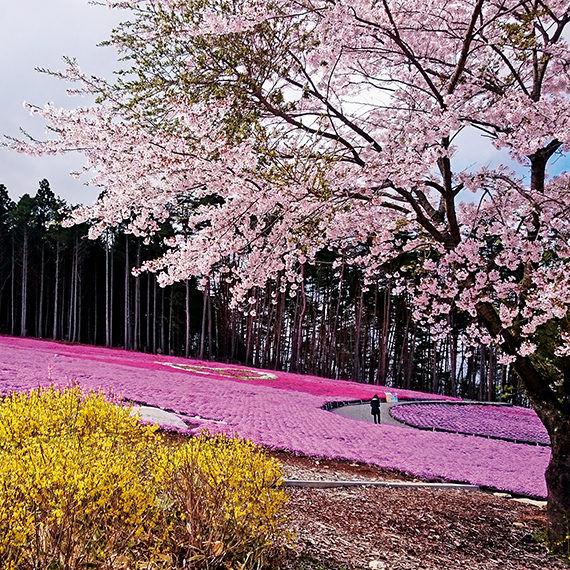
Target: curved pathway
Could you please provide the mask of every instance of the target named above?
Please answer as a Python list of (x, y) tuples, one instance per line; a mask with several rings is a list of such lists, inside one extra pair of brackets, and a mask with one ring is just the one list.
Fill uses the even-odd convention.
[[(362, 403), (350, 404), (332, 409), (331, 412), (350, 418), (373, 423), (373, 417), (370, 410), (370, 405), (367, 401)], [(380, 404), (380, 423), (385, 424), (402, 426), (406, 426), (406, 424), (395, 419), (390, 413), (390, 409), (394, 406), (400, 403), (382, 402)]]

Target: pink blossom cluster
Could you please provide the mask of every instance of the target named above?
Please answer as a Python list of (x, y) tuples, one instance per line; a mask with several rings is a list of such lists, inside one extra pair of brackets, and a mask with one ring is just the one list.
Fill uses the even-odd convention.
[(435, 429), (452, 432), (493, 437), (522, 442), (537, 443), (549, 445), (550, 441), (547, 431), (534, 410), (518, 407), (477, 404), (421, 404), (411, 403), (391, 408), (390, 412), (393, 417), (398, 420), (412, 426), (425, 429)]
[[(60, 383), (77, 382), (86, 388), (101, 388), (123, 398), (174, 411), (184, 419), (190, 418), (189, 433), (207, 428), (214, 432), (235, 433), (268, 447), (309, 455), (359, 461), (405, 472), (424, 478), (441, 478), (451, 481), (460, 481), (537, 497), (546, 497), (544, 474), (550, 455), (548, 448), (449, 433), (431, 432), (404, 427), (363, 422), (325, 411), (322, 406), (330, 400), (347, 400), (382, 391), (375, 387), (277, 372), (276, 379), (246, 380), (214, 374), (202, 374), (161, 364), (155, 356), (119, 350), (0, 336), (0, 385), (2, 392), (27, 389), (56, 381)], [(161, 361), (224, 369), (224, 364), (207, 363), (161, 356)]]
[[(135, 64), (142, 52), (142, 85), (133, 84), (134, 95), (86, 75), (72, 62), (60, 77), (93, 94), (114, 93), (96, 105), (69, 110), (32, 108), (48, 125), (55, 138), (42, 143), (14, 141), (11, 148), (32, 154), (47, 154), (81, 149), (93, 183), (106, 188), (95, 205), (74, 211), (76, 221), (95, 220), (92, 237), (125, 221), (133, 234), (155, 233), (178, 196), (193, 198), (197, 205), (205, 195), (215, 194), (224, 200), (220, 207), (203, 204), (191, 210), (184, 235), (173, 235), (167, 242), (171, 249), (144, 267), (160, 273), (161, 284), (203, 275), (231, 282), (235, 302), (246, 308), (250, 290), (272, 278), (294, 295), (301, 264), (312, 261), (324, 246), (348, 250), (359, 242), (368, 244), (354, 259), (374, 278), (386, 261), (407, 252), (421, 252), (426, 262), (410, 276), (423, 278), (414, 295), (418, 313), (443, 335), (450, 305), (474, 314), (481, 303), (491, 303), (500, 315), (502, 329), (522, 330), (520, 342), (510, 349), (510, 358), (534, 353), (538, 328), (565, 316), (570, 306), (570, 292), (566, 172), (528, 188), (527, 179), (506, 166), (488, 167), (484, 152), (466, 164), (456, 156), (462, 147), (470, 156), (479, 143), (476, 131), (523, 165), (554, 142), (565, 152), (570, 148), (569, 53), (565, 33), (567, 2), (548, 0), (535, 23), (541, 31), (533, 36), (533, 57), (523, 43), (505, 41), (505, 30), (516, 24), (521, 2), (484, 3), (460, 0), (449, 3), (404, 0), (395, 4), (371, 1), (335, 2), (245, 0), (231, 8), (209, 0), (196, 6), (172, 0), (106, 0), (109, 7), (127, 9), (130, 23), (111, 42)], [(258, 59), (262, 68), (251, 76), (266, 77), (246, 98), (259, 114), (266, 150), (256, 155), (261, 142), (253, 136), (228, 137), (225, 126), (237, 120), (231, 111), (242, 105), (243, 72)], [(226, 66), (205, 54), (221, 54), (214, 43), (236, 33), (228, 48), (239, 42), (240, 32), (246, 33), (247, 49), (228, 54)], [(188, 80), (205, 76), (220, 87), (199, 101), (187, 96)], [(282, 63), (266, 70), (266, 32), (274, 30), (275, 58)], [(164, 61), (180, 61), (162, 93)], [(466, 335), (478, 342), (501, 342), (480, 328)], [(560, 330), (558, 353), (564, 356), (570, 349)], [(163, 130), (143, 118), (160, 113)], [(176, 46), (193, 45), (181, 59)], [(275, 220), (262, 230), (253, 220)], [(382, 30), (384, 46), (378, 51), (378, 30)], [(254, 46), (260, 53), (241, 60)], [(405, 267), (394, 280), (406, 281)], [(240, 263), (227, 263), (235, 255)]]
[[(429, 324), (436, 334), (445, 335), (449, 329), (446, 317), (453, 305), (474, 316), (477, 312), (477, 302), (489, 303), (496, 307), (502, 331), (493, 337), (474, 320), (463, 339), (473, 345), (480, 343), (501, 345), (503, 331), (515, 332), (519, 339), (516, 353), (501, 359), (503, 363), (513, 361), (517, 354), (526, 357), (536, 352), (540, 328), (549, 322), (557, 325), (557, 356), (566, 356), (570, 339), (559, 323), (565, 316), (570, 305), (570, 279), (567, 267), (570, 252), (566, 236), (570, 228), (564, 213), (563, 199), (566, 177), (548, 182), (548, 189), (553, 206), (541, 211), (541, 224), (535, 240), (529, 242), (521, 228), (528, 228), (535, 211), (527, 204), (521, 204), (519, 198), (524, 189), (523, 181), (512, 180), (507, 184), (497, 179), (493, 185), (495, 196), (493, 202), (478, 204), (462, 204), (463, 228), (467, 237), (451, 251), (440, 254), (436, 263), (429, 258), (423, 263), (424, 277), (420, 284), (410, 286), (410, 292), (415, 298), (415, 318)], [(540, 264), (541, 260), (548, 258), (552, 251), (557, 251), (555, 259), (547, 264)], [(525, 281), (519, 282), (516, 273), (525, 266)], [(544, 196), (533, 196), (537, 204), (546, 204)], [(488, 243), (495, 243), (495, 253), (489, 257)], [(479, 185), (484, 186), (483, 178), (476, 177)], [(524, 304), (518, 303), (524, 291)], [(556, 232), (548, 225), (552, 223), (556, 225)]]

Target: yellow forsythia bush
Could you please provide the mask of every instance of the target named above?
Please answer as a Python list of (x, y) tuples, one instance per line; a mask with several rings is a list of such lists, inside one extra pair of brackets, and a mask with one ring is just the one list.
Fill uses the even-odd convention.
[(84, 568), (95, 563), (102, 567), (113, 567), (112, 561), (130, 555), (137, 556), (137, 550), (160, 517), (157, 502), (161, 485), (155, 476), (155, 456), (160, 452), (161, 442), (154, 427), (144, 426), (124, 408), (107, 401), (101, 393), (84, 394), (78, 386), (62, 390), (51, 387), (24, 393), (14, 393), (5, 398), (0, 407), (0, 559), (7, 568)]
[[(219, 435), (211, 436), (206, 432), (175, 450), (171, 457), (171, 479), (165, 490), (169, 508), (166, 512), (173, 522), (168, 538), (171, 552), (177, 552), (178, 564), (182, 559), (187, 565), (199, 568), (261, 568), (280, 534), (279, 523), (280, 508), (286, 500), (285, 494), (280, 487), (282, 480), (282, 471), (277, 461), (266, 457), (262, 449), (248, 441)], [(180, 520), (185, 521), (184, 525), (175, 524)]]
[(0, 404), (0, 568), (27, 569), (139, 568), (260, 568), (267, 552), (279, 539), (279, 509), (285, 498), (280, 486), (281, 474), (278, 465), (250, 442), (218, 436), (210, 437), (203, 435), (186, 443), (167, 443), (154, 427), (142, 425), (129, 408), (117, 405), (98, 392), (85, 393), (78, 387), (62, 389), (52, 387), (7, 395)]

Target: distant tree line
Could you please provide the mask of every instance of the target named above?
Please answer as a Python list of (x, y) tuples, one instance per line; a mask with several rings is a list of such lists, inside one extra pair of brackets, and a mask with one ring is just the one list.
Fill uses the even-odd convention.
[(497, 354), (489, 347), (468, 350), (459, 340), (465, 326), (460, 314), (450, 315), (451, 332), (442, 342), (414, 321), (406, 293), (394, 290), (388, 276), (364, 287), (361, 271), (331, 253), (323, 253), (315, 264), (303, 266), (294, 297), (276, 283), (251, 291), (246, 311), (230, 307), (230, 286), (223, 275), (214, 275), (200, 283), (193, 279), (162, 288), (153, 273), (132, 274), (132, 268), (160, 255), (163, 245), (159, 234), (151, 243), (119, 230), (108, 230), (97, 240), (87, 239), (88, 225), (63, 226), (71, 208), (51, 190), (48, 180), (43, 179), (34, 197), (25, 193), (16, 203), (10, 199), (6, 186), (0, 184), (0, 333), (45, 338), (237, 363), (266, 368), (333, 377), (489, 401), (500, 400), (525, 403), (514, 371), (497, 363)]

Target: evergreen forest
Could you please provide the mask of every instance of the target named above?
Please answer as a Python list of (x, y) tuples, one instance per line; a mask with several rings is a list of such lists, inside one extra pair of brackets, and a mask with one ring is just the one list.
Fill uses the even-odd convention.
[[(497, 362), (495, 349), (482, 345), (476, 349), (464, 347), (460, 337), (468, 323), (459, 313), (449, 315), (452, 332), (443, 340), (431, 337), (429, 330), (415, 322), (407, 293), (393, 288), (389, 275), (394, 268), (386, 268), (385, 277), (365, 285), (361, 272), (337, 254), (323, 251), (315, 264), (303, 266), (294, 295), (275, 284), (249, 292), (247, 311), (231, 305), (230, 285), (223, 275), (213, 275), (198, 282), (194, 279), (161, 288), (154, 273), (133, 274), (133, 268), (159, 256), (165, 247), (159, 234), (148, 243), (141, 237), (125, 234), (122, 227), (107, 230), (98, 240), (88, 239), (89, 225), (64, 226), (71, 207), (51, 190), (48, 180), (41, 180), (34, 196), (25, 193), (16, 202), (10, 198), (6, 187), (0, 184), (0, 333), (114, 347), (160, 354), (191, 357), (411, 389), (480, 400), (527, 404), (514, 370)], [(172, 225), (184, 226), (184, 220), (173, 212), (167, 234), (172, 235)]]

